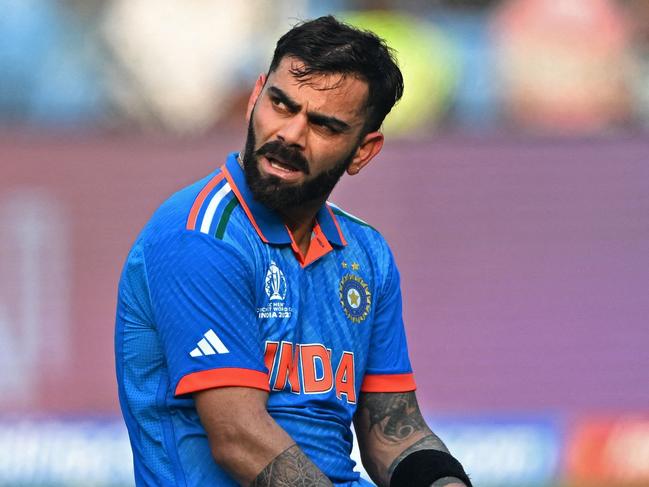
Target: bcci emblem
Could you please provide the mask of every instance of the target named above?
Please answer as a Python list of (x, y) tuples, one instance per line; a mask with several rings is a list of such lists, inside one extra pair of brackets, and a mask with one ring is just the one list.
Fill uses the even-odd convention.
[(347, 317), (354, 323), (359, 323), (365, 319), (370, 311), (371, 303), (371, 294), (367, 285), (362, 278), (351, 274), (346, 274), (341, 280), (339, 286), (339, 296), (341, 305)]
[(271, 301), (284, 300), (286, 296), (287, 286), (285, 276), (273, 260), (268, 269), (265, 279), (265, 291)]

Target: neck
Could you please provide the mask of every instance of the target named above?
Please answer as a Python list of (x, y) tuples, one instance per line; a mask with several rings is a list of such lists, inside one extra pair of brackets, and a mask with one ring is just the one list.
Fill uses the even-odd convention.
[(304, 256), (307, 253), (311, 238), (311, 233), (313, 229), (316, 215), (318, 211), (324, 203), (324, 200), (319, 200), (316, 202), (303, 204), (300, 207), (284, 210), (280, 213), (284, 222), (290, 231), (298, 247)]
[[(296, 207), (280, 211), (281, 218), (290, 231), (295, 242), (303, 255), (306, 255), (309, 247), (311, 236), (315, 221), (315, 216), (326, 200), (326, 197), (313, 202), (308, 202)], [(243, 161), (241, 154), (245, 153), (241, 150), (237, 156), (237, 161), (240, 167), (244, 169)]]

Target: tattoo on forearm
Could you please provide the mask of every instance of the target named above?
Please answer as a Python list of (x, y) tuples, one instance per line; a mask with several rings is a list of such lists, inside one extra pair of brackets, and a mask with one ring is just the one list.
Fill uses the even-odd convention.
[(369, 413), (371, 431), (377, 425), (382, 435), (388, 440), (399, 442), (407, 438), (417, 431), (428, 429), (418, 407), (415, 394), (412, 392), (399, 394), (391, 393), (381, 393), (367, 394), (359, 407), (367, 409)]
[[(388, 474), (391, 476), (399, 463), (411, 453), (421, 450), (430, 450), (432, 449), (442, 451), (448, 453), (448, 450), (446, 446), (438, 436), (431, 432), (430, 434), (416, 442), (409, 447), (405, 449), (402, 453), (397, 456), (388, 469)], [(444, 483), (439, 485), (445, 485)]]
[(251, 487), (331, 487), (332, 483), (299, 448), (297, 445), (293, 445), (279, 455), (268, 464), (249, 486)]
[[(366, 429), (360, 433), (359, 444), (364, 437), (364, 442), (374, 446), (377, 450), (382, 452), (380, 456), (370, 454), (363, 456), (364, 465), (377, 485), (388, 486), (392, 475), (398, 464), (406, 457), (412, 453), (420, 450), (436, 450), (448, 453), (447, 447), (438, 436), (434, 434), (426, 424), (420, 412), (414, 391), (405, 393), (366, 393), (361, 396), (356, 414), (360, 416), (357, 425)], [(458, 479), (447, 477), (436, 481), (431, 487), (442, 487), (456, 482), (462, 484)]]

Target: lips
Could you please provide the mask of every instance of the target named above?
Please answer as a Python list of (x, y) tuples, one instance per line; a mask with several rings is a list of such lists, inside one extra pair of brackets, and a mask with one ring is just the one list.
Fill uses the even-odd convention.
[(291, 166), (283, 164), (269, 156), (262, 156), (258, 158), (260, 174), (272, 177), (290, 184), (298, 183), (303, 180), (304, 176), (303, 172), (294, 168)]
[(276, 169), (283, 171), (289, 172), (293, 172), (302, 171), (296, 165), (282, 159), (274, 155), (270, 154), (266, 154), (265, 157), (269, 161), (270, 165)]
[(301, 152), (292, 147), (288, 146), (279, 140), (273, 140), (265, 144), (256, 151), (256, 155), (264, 157), (268, 162), (270, 167), (279, 172), (290, 173), (300, 172), (309, 175), (309, 166), (307, 161)]

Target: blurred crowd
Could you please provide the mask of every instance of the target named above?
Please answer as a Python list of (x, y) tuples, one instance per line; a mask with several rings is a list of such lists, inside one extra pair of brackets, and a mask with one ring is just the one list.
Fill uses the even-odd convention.
[(333, 12), (353, 24), (376, 31), (394, 47), (405, 78), (407, 92), (386, 125), (386, 131), (406, 137), (446, 131), (479, 132), (509, 131), (577, 135), (646, 131), (649, 127), (649, 0), (273, 0), (0, 0), (0, 127), (18, 126), (51, 129), (138, 131), (190, 135), (207, 133), (229, 124), (239, 126), (247, 95), (258, 73), (266, 69), (277, 37), (297, 21)]

